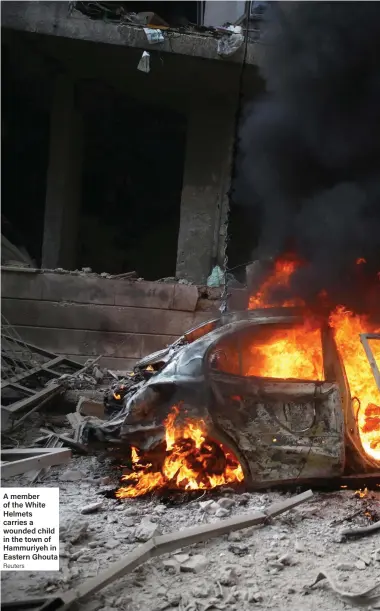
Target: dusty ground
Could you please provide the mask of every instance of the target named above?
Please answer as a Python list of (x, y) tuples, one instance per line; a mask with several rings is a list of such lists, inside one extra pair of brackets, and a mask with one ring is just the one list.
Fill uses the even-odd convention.
[[(335, 493), (317, 493), (312, 501), (275, 519), (272, 524), (253, 528), (205, 542), (177, 552), (182, 556), (168, 555), (151, 560), (128, 576), (113, 583), (81, 606), (82, 611), (112, 610), (155, 611), (205, 611), (215, 609), (242, 611), (256, 607), (263, 609), (315, 611), (339, 611), (350, 607), (323, 582), (310, 590), (304, 588), (313, 583), (320, 570), (328, 569), (341, 586), (350, 591), (365, 590), (380, 580), (380, 531), (364, 539), (341, 541), (339, 534), (341, 527), (368, 524), (364, 515), (365, 504), (380, 512), (379, 493), (371, 501), (356, 498), (352, 491), (342, 490)], [(229, 490), (214, 498), (218, 505), (205, 506), (206, 496), (187, 504), (168, 506), (157, 501), (130, 499), (120, 502), (102, 497), (99, 492), (116, 487), (117, 479), (107, 460), (102, 462), (94, 457), (73, 457), (70, 464), (53, 468), (40, 486), (60, 486), (61, 567), (59, 572), (44, 573), (6, 572), (2, 573), (2, 598), (7, 601), (26, 597), (51, 596), (68, 589), (99, 573), (132, 551), (141, 541), (138, 527), (143, 522), (154, 523), (160, 532), (168, 533), (201, 523), (210, 523), (227, 516), (248, 513), (284, 499), (284, 495), (277, 492), (236, 494)], [(81, 515), (83, 506), (102, 500), (101, 510), (89, 515)], [(2, 482), (4, 486), (31, 485), (24, 476)], [(111, 482), (105, 486), (94, 479), (111, 475)], [(71, 475), (75, 471), (79, 481), (62, 481)], [(359, 510), (360, 514), (349, 521), (343, 521)], [(76, 537), (82, 528), (82, 538), (72, 543)]]

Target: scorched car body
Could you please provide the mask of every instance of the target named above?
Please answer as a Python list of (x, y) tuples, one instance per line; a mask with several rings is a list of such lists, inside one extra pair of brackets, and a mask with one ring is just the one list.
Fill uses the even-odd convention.
[[(98, 439), (119, 439), (146, 450), (161, 441), (164, 433), (163, 423), (172, 405), (179, 405), (186, 418), (202, 419), (206, 422), (210, 437), (229, 445), (243, 467), (246, 485), (261, 486), (274, 482), (301, 481), (339, 476), (345, 471), (346, 454), (354, 455), (355, 459), (349, 461), (362, 469), (366, 462), (351, 404), (346, 377), (331, 331), (326, 325), (321, 325), (324, 380), (288, 380), (258, 377), (247, 375), (246, 367), (247, 351), (259, 329), (287, 328), (304, 323), (302, 311), (294, 308), (275, 308), (225, 314), (190, 331), (168, 348), (144, 358), (135, 367), (137, 383), (131, 385), (120, 412), (104, 423), (87, 424), (85, 428), (87, 441), (92, 436)], [(149, 379), (140, 380), (147, 367), (150, 371)]]

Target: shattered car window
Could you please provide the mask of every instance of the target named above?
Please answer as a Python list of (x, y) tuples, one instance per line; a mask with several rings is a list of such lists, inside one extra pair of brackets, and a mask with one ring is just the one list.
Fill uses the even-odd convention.
[(263, 325), (250, 327), (229, 336), (216, 344), (211, 353), (209, 363), (211, 367), (226, 373), (248, 377), (258, 377), (283, 379), (312, 380), (324, 380), (323, 356), (321, 332), (319, 327), (312, 327), (309, 323), (305, 324), (281, 326), (277, 325)]

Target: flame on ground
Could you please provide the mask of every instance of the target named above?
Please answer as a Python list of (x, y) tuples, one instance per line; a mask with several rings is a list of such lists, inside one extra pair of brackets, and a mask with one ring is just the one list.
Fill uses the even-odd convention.
[(132, 473), (122, 476), (122, 481), (127, 485), (117, 489), (116, 498), (136, 497), (143, 495), (156, 489), (165, 487), (186, 490), (203, 490), (226, 484), (240, 482), (244, 479), (243, 470), (236, 458), (223, 444), (212, 441), (207, 437), (207, 427), (203, 420), (192, 420), (186, 419), (183, 423), (179, 423), (180, 408), (174, 405), (165, 422), (165, 438), (166, 450), (164, 459), (160, 470), (154, 469), (152, 462), (147, 462), (137, 448), (132, 447)]
[[(368, 360), (360, 340), (360, 334), (364, 333), (379, 332), (369, 324), (368, 318), (346, 310), (344, 306), (339, 306), (331, 313), (329, 322), (334, 331), (335, 340), (344, 364), (349, 385), (352, 400), (359, 403), (358, 426), (363, 448), (368, 455), (380, 461), (380, 395)], [(323, 380), (323, 364), (320, 332), (314, 327), (311, 320), (307, 320), (303, 327), (297, 327), (290, 330), (275, 330), (265, 342), (259, 342), (250, 348), (255, 361), (247, 375), (253, 375), (286, 379), (293, 378), (315, 380)], [(274, 272), (263, 284), (259, 291), (250, 298), (249, 309), (263, 308), (277, 306), (288, 306), (303, 305), (296, 299), (279, 304), (271, 301), (272, 290), (278, 287), (287, 287), (291, 276), (301, 265), (297, 260), (284, 258), (276, 262)], [(373, 340), (370, 345), (376, 362), (380, 368), (380, 340)], [(323, 290), (320, 295), (321, 303), (326, 303), (327, 295)], [(365, 259), (359, 259), (355, 262), (359, 265), (365, 263)]]

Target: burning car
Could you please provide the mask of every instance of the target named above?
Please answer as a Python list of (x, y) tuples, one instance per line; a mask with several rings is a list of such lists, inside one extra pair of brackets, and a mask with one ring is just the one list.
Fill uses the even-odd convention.
[[(219, 485), (243, 482), (246, 487), (259, 487), (288, 482), (303, 482), (340, 476), (349, 468), (351, 472), (375, 469), (380, 465), (380, 432), (376, 418), (380, 410), (375, 403), (379, 393), (373, 378), (375, 397), (368, 407), (371, 414), (375, 413), (375, 425), (366, 429), (358, 415), (359, 397), (353, 398), (333, 320), (311, 317), (300, 307), (262, 308), (245, 311), (225, 314), (186, 333), (171, 346), (140, 361), (127, 381), (122, 381), (124, 395), (119, 409), (105, 422), (88, 419), (81, 431), (82, 443), (99, 442), (125, 444), (130, 453), (130, 464), (117, 497), (137, 496), (161, 487), (187, 490), (212, 488)], [(360, 404), (359, 411), (366, 417), (367, 407)], [(373, 373), (366, 360), (370, 378)]]

